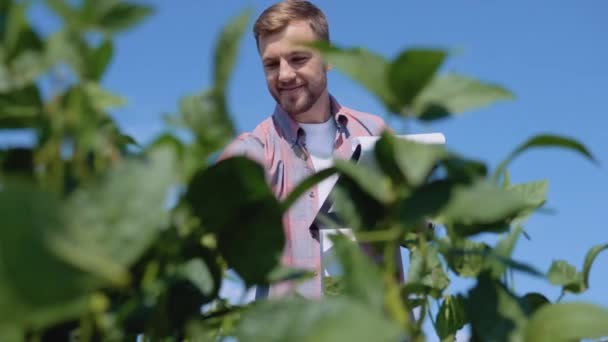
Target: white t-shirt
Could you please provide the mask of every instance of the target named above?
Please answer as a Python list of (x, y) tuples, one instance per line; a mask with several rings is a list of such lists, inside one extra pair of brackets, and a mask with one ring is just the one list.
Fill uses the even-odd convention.
[[(332, 166), (333, 164), (333, 156), (335, 137), (337, 129), (334, 119), (332, 118), (323, 123), (298, 123), (306, 133), (306, 147), (311, 157), (314, 167), (317, 172)], [(333, 185), (337, 178), (337, 174), (326, 179), (318, 184), (319, 202), (319, 206), (321, 206), (329, 194)]]

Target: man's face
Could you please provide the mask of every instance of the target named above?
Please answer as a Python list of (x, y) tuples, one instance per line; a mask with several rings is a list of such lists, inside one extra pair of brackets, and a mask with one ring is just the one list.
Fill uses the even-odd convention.
[(281, 31), (270, 35), (259, 37), (259, 49), (262, 60), (268, 88), (271, 94), (278, 104), (289, 114), (297, 120), (297, 116), (310, 110), (326, 91), (327, 82), (326, 73), (327, 69), (320, 55), (316, 52), (301, 45), (304, 42), (310, 42), (317, 39), (307, 21), (294, 21)]

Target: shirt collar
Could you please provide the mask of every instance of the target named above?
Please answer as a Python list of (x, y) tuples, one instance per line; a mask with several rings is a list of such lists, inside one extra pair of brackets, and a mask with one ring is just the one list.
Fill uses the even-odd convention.
[[(297, 143), (299, 138), (304, 135), (304, 131), (298, 123), (277, 104), (274, 111), (273, 116), (289, 142), (293, 144)], [(330, 93), (330, 99), (331, 115), (336, 124), (339, 133), (347, 131), (348, 117), (345, 110)]]

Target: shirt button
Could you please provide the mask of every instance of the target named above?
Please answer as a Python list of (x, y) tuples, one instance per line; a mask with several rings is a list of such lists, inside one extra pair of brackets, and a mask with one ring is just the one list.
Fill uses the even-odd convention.
[(313, 191), (309, 192), (309, 197), (314, 198), (315, 196)]

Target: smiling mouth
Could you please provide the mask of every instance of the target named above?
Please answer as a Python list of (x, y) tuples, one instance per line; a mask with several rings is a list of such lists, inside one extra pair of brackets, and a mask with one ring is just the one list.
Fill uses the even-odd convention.
[(301, 85), (297, 86), (288, 88), (280, 88), (279, 91), (282, 92), (291, 92), (295, 90), (299, 89), (303, 87), (303, 85)]

